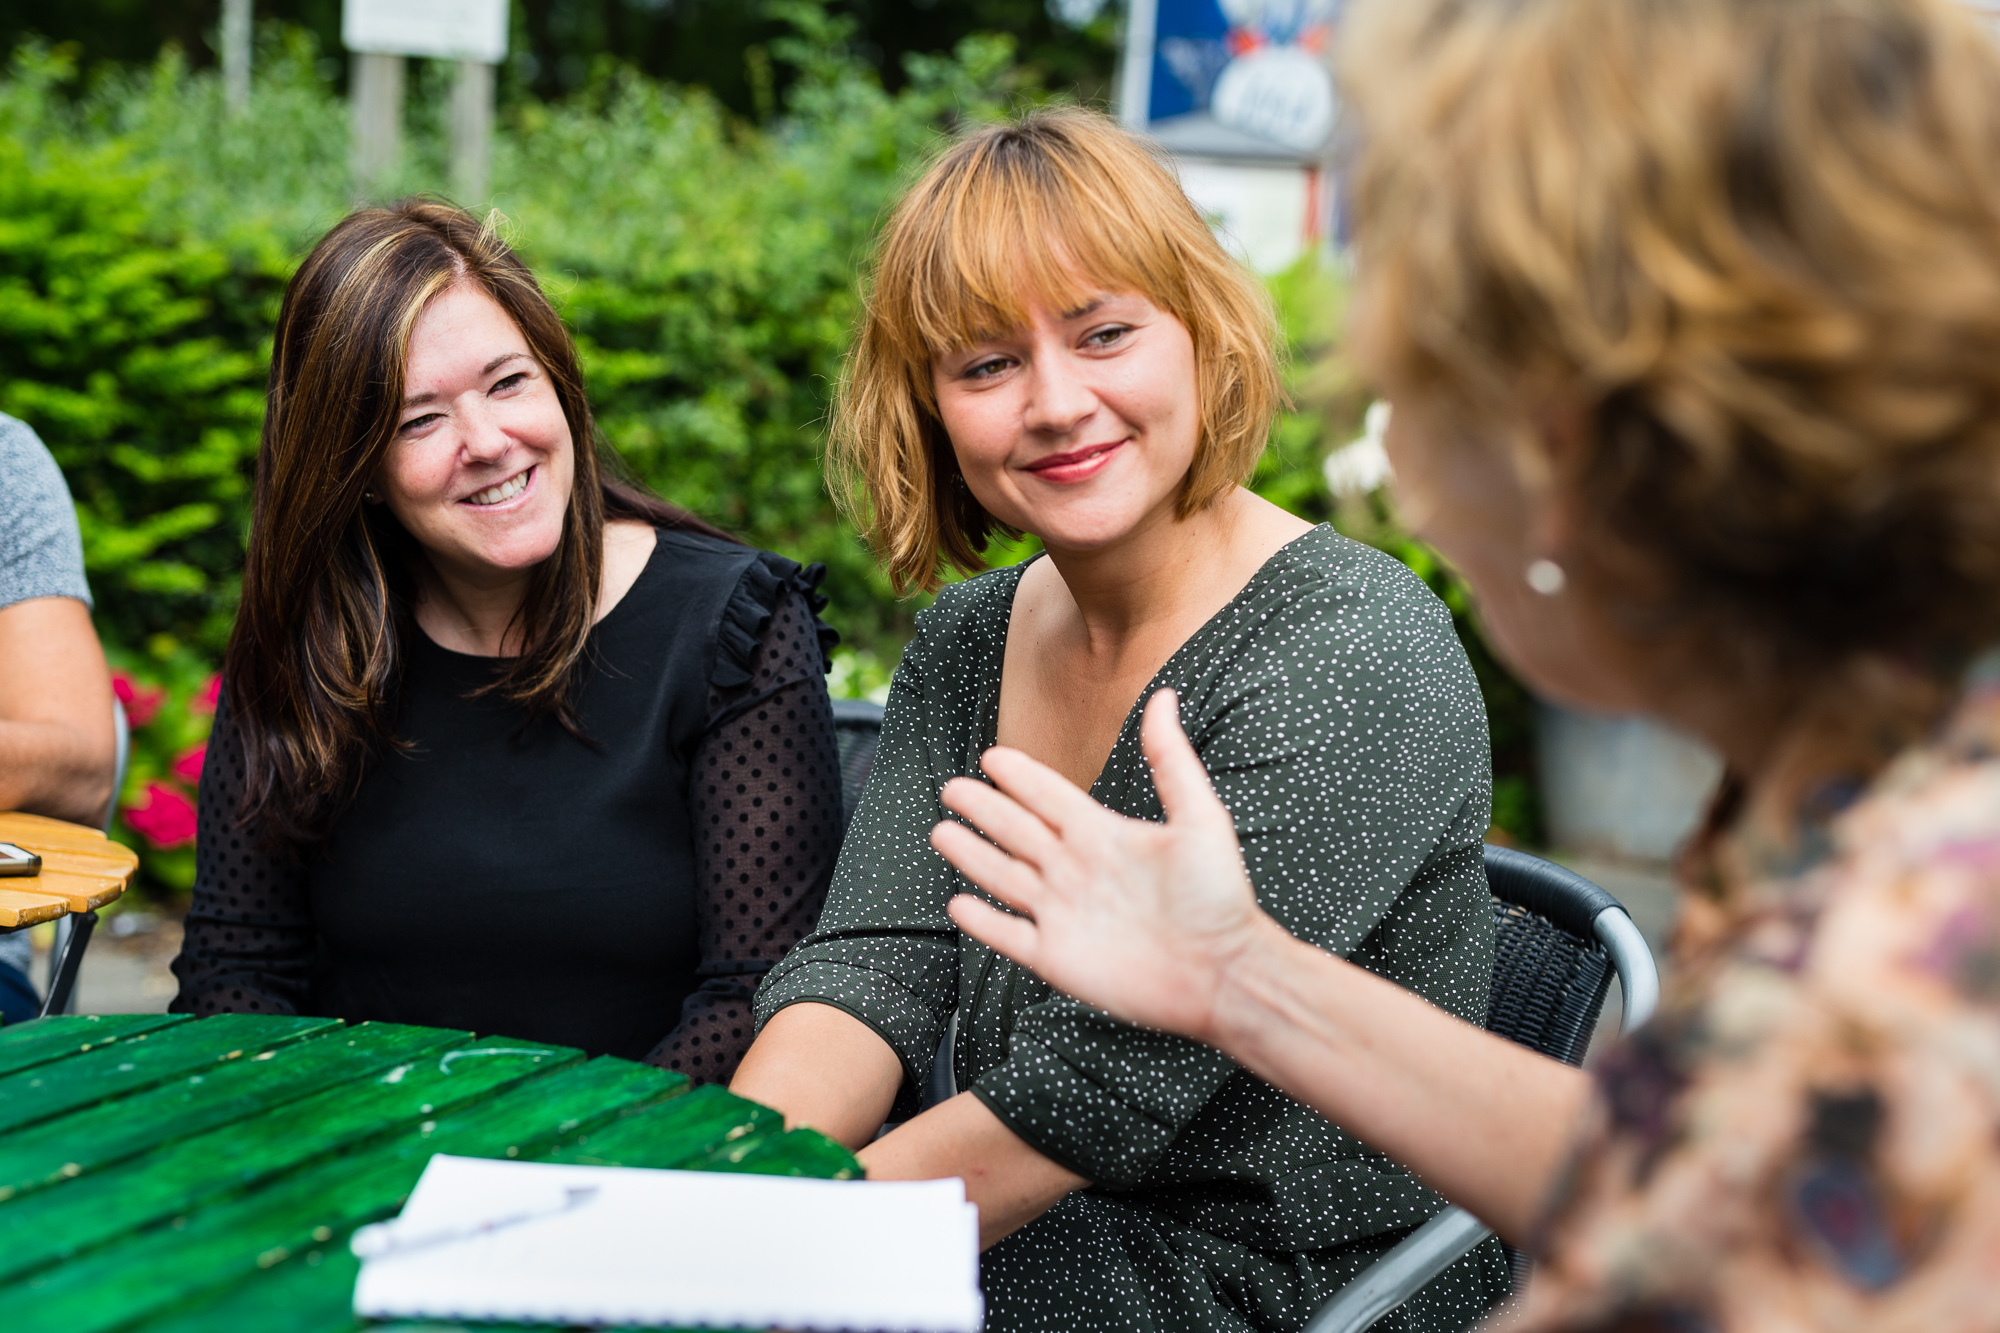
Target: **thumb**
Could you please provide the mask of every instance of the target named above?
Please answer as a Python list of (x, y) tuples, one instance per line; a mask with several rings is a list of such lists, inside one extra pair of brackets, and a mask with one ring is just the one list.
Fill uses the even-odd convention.
[(1205, 769), (1180, 725), (1177, 695), (1171, 689), (1161, 689), (1148, 702), (1142, 719), (1141, 738), (1164, 812), (1170, 822), (1228, 817), (1210, 783)]

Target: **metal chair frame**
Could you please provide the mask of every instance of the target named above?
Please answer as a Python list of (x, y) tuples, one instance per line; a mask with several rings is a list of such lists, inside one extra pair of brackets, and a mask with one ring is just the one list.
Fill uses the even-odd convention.
[(843, 808), (843, 825), (852, 818), (871, 770), (880, 734), (884, 712), (883, 705), (864, 699), (835, 699), (831, 701), (841, 773)]
[[(1518, 851), (1489, 845), (1484, 848), (1488, 880), (1498, 910), (1512, 908), (1550, 924), (1572, 943), (1571, 958), (1600, 949), (1619, 979), (1622, 1000), (1621, 1033), (1629, 1033), (1645, 1023), (1658, 1007), (1659, 975), (1652, 954), (1628, 913), (1612, 895), (1572, 871)], [(1406, 1237), (1326, 1303), (1305, 1326), (1304, 1333), (1360, 1333), (1374, 1325), (1494, 1233), (1475, 1217), (1456, 1206), (1448, 1207)], [(1581, 1021), (1553, 1022), (1555, 1051), (1524, 1041), (1567, 1063), (1579, 1064), (1604, 998), (1607, 977), (1595, 984), (1587, 1003), (1560, 1017)], [(1525, 1276), (1525, 1264), (1516, 1256), (1516, 1283)]]

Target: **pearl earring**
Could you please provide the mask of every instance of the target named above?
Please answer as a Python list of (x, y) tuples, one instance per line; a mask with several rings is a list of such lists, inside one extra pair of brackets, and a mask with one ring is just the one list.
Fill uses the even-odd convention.
[(1525, 572), (1526, 583), (1538, 594), (1551, 597), (1559, 595), (1566, 587), (1566, 573), (1558, 563), (1546, 558), (1538, 558), (1529, 564)]

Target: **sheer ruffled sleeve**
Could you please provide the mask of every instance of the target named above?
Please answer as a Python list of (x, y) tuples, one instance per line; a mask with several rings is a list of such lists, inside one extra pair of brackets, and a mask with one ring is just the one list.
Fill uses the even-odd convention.
[(838, 637), (816, 615), (826, 601), (816, 590), (824, 571), (766, 556), (750, 567), (724, 614), (711, 681), (708, 727), (690, 766), (688, 795), (695, 845), (700, 986), (684, 1002), (680, 1023), (648, 1056), (651, 1062), (686, 1074), (698, 1084), (728, 1081), (754, 1036), (751, 999), (764, 973), (816, 925), (842, 834), (840, 771), (825, 681), (829, 651)]
[(297, 1014), (306, 1002), (316, 937), (301, 867), (266, 850), (234, 820), (244, 781), (244, 756), (226, 696), (220, 699), (200, 778), (195, 883), (181, 951), (171, 966), (181, 985), (170, 1010), (204, 1016), (227, 1012)]

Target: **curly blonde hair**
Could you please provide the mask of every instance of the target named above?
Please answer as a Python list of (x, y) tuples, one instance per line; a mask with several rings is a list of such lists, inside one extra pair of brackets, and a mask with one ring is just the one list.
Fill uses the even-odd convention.
[(2000, 47), (1968, 16), (1939, 0), (1368, 0), (1348, 23), (1343, 80), (1364, 136), (1352, 189), (1358, 261), (1354, 345), (1372, 373), (1491, 435), (1497, 422), (1516, 442), (1553, 402), (1584, 406), (1594, 424), (1574, 477), (1587, 527), (1569, 556), (1618, 597), (1628, 623), (1727, 651), (1733, 668), (1793, 673), (1892, 656), (1940, 673), (2000, 636)]
[(968, 573), (984, 568), (981, 553), (1000, 526), (964, 486), (933, 395), (932, 357), (1023, 326), (1036, 300), (1058, 310), (1079, 306), (1093, 290), (1138, 291), (1187, 326), (1195, 351), (1200, 428), (1195, 457), (1177, 503), (1182, 518), (1212, 503), (1249, 476), (1261, 455), (1282, 396), (1273, 312), (1260, 282), (1222, 249), (1167, 167), (1140, 141), (1100, 114), (1055, 108), (970, 133), (943, 152), (894, 208), (875, 258), (864, 316), (832, 405), (829, 460), (836, 498), (875, 544), (898, 591), (938, 588), (944, 565)]

